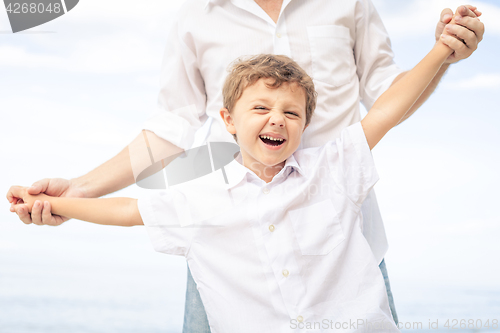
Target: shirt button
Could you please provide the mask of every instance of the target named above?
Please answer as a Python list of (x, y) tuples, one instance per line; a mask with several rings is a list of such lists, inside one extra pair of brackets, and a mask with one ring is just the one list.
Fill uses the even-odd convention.
[(269, 228), (270, 232), (273, 232), (275, 229), (274, 225), (270, 225)]
[(269, 194), (270, 192), (271, 191), (267, 188), (263, 188), (262, 191), (264, 194)]
[(299, 322), (303, 322), (303, 320), (304, 320), (302, 316), (299, 315), (297, 318), (298, 323)]
[(279, 33), (276, 34), (277, 38), (281, 38), (282, 35)]
[(282, 273), (284, 277), (288, 277), (289, 275), (289, 271), (286, 269), (285, 268), (282, 272)]

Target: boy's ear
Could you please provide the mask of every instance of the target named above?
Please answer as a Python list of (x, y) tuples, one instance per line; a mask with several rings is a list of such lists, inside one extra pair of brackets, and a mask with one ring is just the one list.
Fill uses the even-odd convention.
[(220, 111), (221, 118), (222, 118), (226, 127), (227, 131), (231, 134), (236, 134), (236, 130), (234, 126), (233, 119), (228, 109), (226, 108), (221, 108)]

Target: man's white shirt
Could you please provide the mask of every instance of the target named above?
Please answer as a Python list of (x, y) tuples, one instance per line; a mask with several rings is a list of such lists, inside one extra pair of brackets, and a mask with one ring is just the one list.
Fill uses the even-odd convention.
[[(401, 71), (394, 63), (389, 39), (381, 20), (370, 0), (337, 1), (284, 0), (277, 24), (252, 0), (188, 0), (181, 8), (168, 38), (162, 69), (158, 111), (144, 124), (143, 128), (152, 131), (160, 137), (184, 149), (192, 148), (195, 132), (209, 120), (210, 131), (207, 140), (211, 142), (220, 141), (234, 142), (232, 136), (227, 132), (219, 115), (219, 111), (222, 106), (222, 87), (229, 65), (238, 57), (264, 53), (283, 54), (292, 58), (313, 77), (318, 96), (317, 106), (310, 125), (304, 132), (300, 148), (318, 147), (338, 137), (342, 129), (360, 120), (359, 104), (360, 100), (369, 109), (378, 96), (386, 90)], [(382, 260), (388, 247), (383, 224), (373, 190), (363, 205), (364, 223), (363, 232), (378, 262)]]
[(340, 330), (346, 332), (360, 332), (369, 331), (398, 332), (390, 312), (384, 281), (378, 263), (361, 231), (361, 204), (378, 179), (370, 150), (359, 122), (343, 130), (340, 138), (322, 146), (298, 151), (287, 160), (285, 167), (267, 184), (241, 163), (240, 156), (220, 170), (206, 176), (175, 186), (163, 191), (151, 190), (138, 200), (138, 207), (155, 249), (160, 252), (185, 256), (205, 307), (212, 332), (296, 332)]

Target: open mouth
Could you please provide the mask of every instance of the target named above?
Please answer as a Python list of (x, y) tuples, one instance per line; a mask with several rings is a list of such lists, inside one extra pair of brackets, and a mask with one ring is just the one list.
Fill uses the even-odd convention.
[(272, 138), (268, 136), (260, 136), (259, 138), (266, 144), (272, 146), (279, 146), (283, 144), (286, 140), (284, 139)]

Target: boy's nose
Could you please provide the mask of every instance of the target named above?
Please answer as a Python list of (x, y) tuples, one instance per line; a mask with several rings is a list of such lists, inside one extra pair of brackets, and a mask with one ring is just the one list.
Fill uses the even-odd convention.
[(269, 121), (272, 126), (277, 126), (281, 128), (282, 128), (286, 125), (285, 124), (283, 117), (279, 115), (272, 115)]

